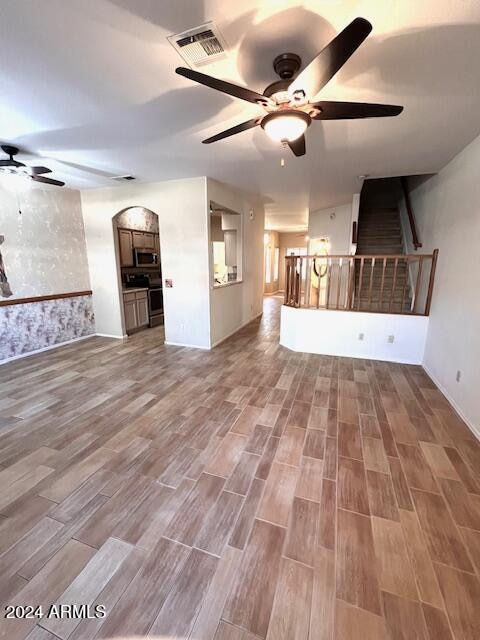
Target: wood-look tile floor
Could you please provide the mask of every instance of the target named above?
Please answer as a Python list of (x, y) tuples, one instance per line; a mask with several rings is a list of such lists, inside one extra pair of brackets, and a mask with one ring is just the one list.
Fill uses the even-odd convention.
[(0, 367), (0, 601), (4, 604), (43, 606), (45, 612), (50, 604), (104, 605), (107, 615), (102, 619), (32, 619), (0, 620), (0, 638), (39, 640), (79, 640), (135, 637), (230, 640), (415, 640), (480, 639), (480, 446), (420, 367), (288, 352), (278, 344), (279, 299), (267, 298), (264, 316), (210, 352), (162, 346), (160, 329), (139, 333), (124, 343), (97, 338)]

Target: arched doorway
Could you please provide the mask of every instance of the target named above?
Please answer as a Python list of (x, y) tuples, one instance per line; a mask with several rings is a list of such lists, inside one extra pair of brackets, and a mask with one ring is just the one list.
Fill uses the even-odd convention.
[(159, 340), (164, 341), (164, 314), (161, 263), (159, 218), (156, 213), (142, 206), (130, 206), (121, 210), (112, 218), (117, 268), (121, 298), (124, 332), (130, 335), (145, 329), (155, 329), (155, 335)]

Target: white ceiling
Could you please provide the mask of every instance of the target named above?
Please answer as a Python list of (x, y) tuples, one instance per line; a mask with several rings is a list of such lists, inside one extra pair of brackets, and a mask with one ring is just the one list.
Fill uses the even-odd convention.
[[(276, 0), (50, 0), (0, 0), (0, 52), (2, 81), (0, 100), (0, 141), (15, 143), (39, 154), (70, 187), (85, 188), (115, 184), (107, 176), (128, 173), (145, 182), (206, 174), (265, 197), (268, 228), (298, 230), (306, 223), (307, 211), (347, 202), (360, 185), (359, 175), (385, 176), (437, 171), (480, 132), (480, 72), (480, 0), (321, 0), (300, 2)], [(228, 59), (200, 70), (248, 86), (260, 92), (277, 77), (271, 67), (274, 56), (287, 50), (300, 54), (305, 64), (357, 15), (372, 21), (373, 33), (322, 92), (318, 98), (403, 104), (406, 110), (399, 117), (373, 120), (314, 123), (307, 132), (307, 157), (285, 156), (287, 166), (280, 168), (281, 147), (268, 139), (260, 128), (208, 146), (200, 143), (202, 139), (257, 114), (257, 107), (195, 84), (175, 74), (174, 68), (185, 64), (165, 38), (211, 19), (218, 25), (229, 47)]]

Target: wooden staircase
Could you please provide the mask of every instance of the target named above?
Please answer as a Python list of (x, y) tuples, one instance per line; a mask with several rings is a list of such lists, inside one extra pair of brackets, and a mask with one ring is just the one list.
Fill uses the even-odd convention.
[(359, 220), (356, 256), (363, 256), (379, 255), (392, 257), (385, 260), (366, 257), (355, 269), (355, 291), (354, 308), (365, 312), (371, 310), (396, 313), (402, 313), (410, 309), (411, 301), (411, 296), (408, 271), (406, 262), (394, 257), (405, 254), (401, 229), (400, 214), (398, 208), (376, 207), (364, 207), (361, 212)]

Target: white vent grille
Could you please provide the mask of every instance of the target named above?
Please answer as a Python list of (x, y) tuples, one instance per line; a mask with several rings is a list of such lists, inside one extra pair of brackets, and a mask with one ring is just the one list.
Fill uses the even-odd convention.
[(112, 176), (111, 179), (115, 181), (128, 181), (135, 180), (135, 177), (131, 175), (122, 175), (118, 176)]
[(189, 66), (194, 67), (198, 67), (221, 59), (226, 58), (226, 44), (217, 27), (211, 22), (181, 33), (167, 37), (169, 41)]

